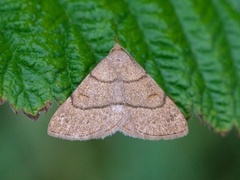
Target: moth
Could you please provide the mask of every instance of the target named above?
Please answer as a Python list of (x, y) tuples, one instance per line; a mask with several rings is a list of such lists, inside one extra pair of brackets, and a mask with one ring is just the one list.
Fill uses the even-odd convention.
[(117, 42), (110, 52), (86, 77), (72, 94), (58, 109), (50, 121), (48, 128), (48, 135), (69, 140), (85, 140), (103, 138), (119, 131), (126, 135), (136, 138), (146, 139), (151, 140), (170, 139), (180, 138), (188, 133), (188, 128), (187, 123), (182, 113), (173, 102), (147, 73)]

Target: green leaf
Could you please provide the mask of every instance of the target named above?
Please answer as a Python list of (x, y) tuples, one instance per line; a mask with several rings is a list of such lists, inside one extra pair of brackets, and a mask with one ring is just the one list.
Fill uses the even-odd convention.
[(191, 116), (197, 116), (218, 132), (225, 133), (235, 127), (240, 133), (240, 13), (238, 0), (183, 0), (179, 1), (173, 0), (121, 0), (117, 1), (97, 0), (37, 0), (0, 0), (0, 92), (1, 102), (8, 101), (17, 112), (21, 110), (29, 116), (36, 119), (42, 110), (47, 110), (50, 104), (55, 100), (61, 105), (96, 64), (107, 55), (114, 44), (114, 35), (118, 37), (120, 43), (146, 70), (175, 102), (187, 118)]

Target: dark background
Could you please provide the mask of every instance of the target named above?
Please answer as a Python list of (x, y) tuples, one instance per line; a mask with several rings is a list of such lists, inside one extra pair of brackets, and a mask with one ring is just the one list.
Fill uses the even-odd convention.
[(148, 141), (131, 138), (118, 133), (103, 140), (94, 140), (82, 142), (74, 142), (53, 138), (47, 135), (47, 127), (50, 119), (57, 107), (57, 105), (52, 106), (47, 114), (43, 114), (36, 123), (21, 113), (15, 115), (8, 104), (6, 102), (0, 109), (0, 180), (14, 179), (21, 180), (60, 179), (91, 179), (116, 180), (175, 179), (192, 179), (196, 180), (229, 179), (240, 179), (240, 140), (233, 130), (228, 136), (223, 137), (211, 131), (207, 126), (203, 126), (198, 119), (193, 118), (188, 121), (190, 131), (187, 137), (175, 140), (162, 141)]

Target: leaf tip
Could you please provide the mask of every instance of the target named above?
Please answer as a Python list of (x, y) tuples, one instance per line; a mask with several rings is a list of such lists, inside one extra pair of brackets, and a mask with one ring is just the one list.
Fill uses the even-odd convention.
[(52, 103), (49, 101), (45, 103), (44, 107), (43, 107), (35, 114), (30, 114), (25, 112), (23, 113), (27, 115), (27, 116), (35, 121), (39, 118), (40, 114), (43, 112), (47, 113), (47, 112), (50, 107)]
[[(43, 112), (47, 113), (47, 112), (50, 107), (52, 103), (49, 101), (47, 102), (46, 102), (44, 106), (34, 114), (35, 113), (30, 113), (24, 110), (21, 111), (26, 115), (26, 116), (35, 121), (39, 118), (40, 114)], [(11, 107), (15, 114), (18, 114), (19, 110), (18, 112), (17, 108), (15, 108), (15, 106), (10, 104)]]
[(45, 103), (44, 107), (39, 110), (39, 113), (43, 112), (47, 113), (47, 112), (50, 107), (52, 103), (49, 101)]
[(31, 119), (35, 121), (39, 118), (40, 114), (39, 112), (35, 115), (30, 114), (24, 111), (22, 112)]

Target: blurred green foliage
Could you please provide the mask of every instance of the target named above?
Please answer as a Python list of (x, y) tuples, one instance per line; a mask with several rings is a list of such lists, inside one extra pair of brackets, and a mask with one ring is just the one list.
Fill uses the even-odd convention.
[(37, 122), (30, 121), (23, 114), (15, 115), (7, 104), (0, 108), (1, 119), (0, 132), (0, 180), (21, 180), (64, 179), (119, 180), (144, 180), (148, 179), (155, 180), (164, 179), (173, 180), (178, 179), (211, 180), (215, 179), (222, 180), (235, 180), (240, 178), (240, 145), (239, 140), (233, 133), (224, 138), (211, 132), (206, 126), (202, 126), (200, 122), (193, 118), (189, 122), (190, 131), (188, 136), (180, 139), (168, 141), (147, 141), (131, 138), (118, 133), (103, 140), (94, 140), (83, 142), (74, 142), (53, 138), (47, 135), (47, 124), (57, 107), (55, 104), (47, 114), (43, 114)]

